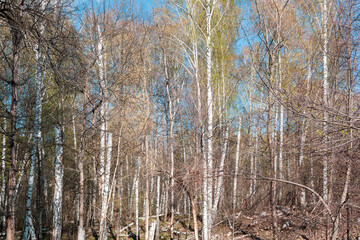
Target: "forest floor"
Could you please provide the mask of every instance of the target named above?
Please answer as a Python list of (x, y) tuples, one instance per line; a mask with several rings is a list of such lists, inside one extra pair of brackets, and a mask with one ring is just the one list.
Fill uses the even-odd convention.
[[(217, 218), (212, 229), (212, 240), (235, 240), (239, 239), (246, 240), (268, 240), (273, 239), (272, 222), (272, 217), (269, 209), (260, 209), (263, 211), (240, 211), (233, 217), (222, 214), (226, 217)], [(322, 211), (318, 211), (316, 206), (309, 209), (302, 210), (283, 206), (277, 206), (277, 214), (279, 234), (279, 239), (284, 240), (319, 240), (326, 239), (326, 234), (330, 234), (330, 228), (331, 224)], [(193, 219), (186, 215), (175, 215), (175, 220), (174, 229), (175, 235), (174, 239), (180, 239), (178, 240), (189, 239), (187, 240), (195, 239), (194, 234), (194, 230)], [(163, 216), (160, 219), (160, 238), (156, 239), (170, 240), (170, 217), (165, 222)], [(118, 234), (118, 239), (135, 239), (128, 236), (130, 231), (135, 234), (135, 224), (132, 222), (122, 224), (121, 229), (124, 229)], [(353, 222), (350, 233), (351, 239), (359, 239), (355, 237), (360, 236), (360, 226), (358, 222)], [(347, 226), (345, 215), (339, 235), (339, 239), (346, 239), (346, 234)], [(144, 239), (144, 231), (145, 227), (143, 218), (139, 221), (140, 225), (140, 239)], [(64, 231), (63, 239), (75, 239), (76, 233), (68, 234)], [(95, 240), (93, 233), (89, 230), (86, 235), (86, 240)], [(198, 215), (199, 234), (201, 234), (202, 220)], [(155, 218), (150, 218), (150, 224), (155, 221)], [(109, 235), (109, 239), (116, 239), (114, 238)], [(130, 224), (130, 227), (126, 227), (126, 224)]]
[[(234, 217), (225, 217), (221, 219), (217, 219), (212, 229), (212, 240), (228, 240), (232, 239), (255, 240), (271, 240), (273, 235), (272, 226), (272, 217), (269, 210), (265, 210), (260, 212), (253, 212), (250, 216), (244, 212), (240, 212)], [(293, 209), (281, 206), (277, 206), (277, 213), (279, 233), (279, 239), (284, 240), (319, 240), (326, 239), (326, 234), (332, 230), (326, 226), (326, 218), (322, 217), (323, 213), (314, 211), (310, 213), (308, 211)], [(174, 229), (176, 234), (174, 239), (194, 239), (193, 220), (186, 215), (176, 215)], [(160, 229), (160, 239), (166, 240), (170, 239), (170, 222), (161, 220)], [(354, 225), (351, 233), (352, 239), (360, 235), (360, 229)], [(340, 233), (340, 239), (345, 239), (346, 233), (346, 225)], [(143, 233), (144, 225), (143, 220), (140, 224), (141, 233), (139, 239), (144, 239)], [(201, 218), (198, 218), (199, 230), (201, 235)], [(127, 235), (121, 235), (122, 239), (129, 239)], [(135, 230), (134, 224), (131, 231)], [(126, 234), (125, 230), (122, 234)]]

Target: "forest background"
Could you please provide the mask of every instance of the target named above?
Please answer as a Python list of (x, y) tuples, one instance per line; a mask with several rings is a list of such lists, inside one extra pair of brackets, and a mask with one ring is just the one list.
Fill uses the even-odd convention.
[(223, 0), (167, 0), (157, 2), (132, 0), (77, 2), (65, 0), (0, 0), (0, 231), (6, 239), (120, 239), (124, 238), (163, 239), (353, 239), (360, 236), (359, 221), (359, 157), (360, 97), (358, 53), (359, 48), (360, 6), (357, 0), (253, 0), (249, 1)]

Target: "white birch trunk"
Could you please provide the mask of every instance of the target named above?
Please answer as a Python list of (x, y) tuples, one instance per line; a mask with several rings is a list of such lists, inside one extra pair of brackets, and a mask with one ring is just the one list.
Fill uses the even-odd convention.
[(213, 10), (211, 0), (207, 0), (206, 3), (206, 62), (207, 95), (207, 142), (206, 161), (204, 165), (204, 191), (203, 222), (203, 240), (209, 240), (211, 236), (212, 214), (212, 200), (213, 194), (212, 190), (213, 164), (213, 109), (212, 76), (212, 50), (211, 41), (212, 33), (211, 22)]
[(63, 180), (63, 176), (64, 172), (63, 167), (63, 139), (61, 127), (60, 125), (56, 125), (54, 130), (55, 140), (55, 152), (56, 156), (55, 161), (55, 180), (54, 187), (53, 210), (53, 240), (61, 240), (62, 216), (62, 200)]
[(145, 240), (148, 240), (149, 238), (149, 216), (150, 212), (149, 193), (149, 172), (151, 172), (151, 168), (149, 171), (150, 166), (149, 161), (149, 150), (148, 141), (148, 137), (146, 134), (145, 139), (145, 165), (146, 177), (145, 182), (146, 180), (145, 193), (145, 202), (144, 200), (145, 208)]
[(175, 166), (174, 165), (174, 157), (173, 138), (173, 124), (174, 126), (173, 116), (171, 112), (170, 121), (170, 128), (169, 132), (170, 136), (169, 141), (170, 147), (170, 151), (171, 171), (171, 194), (170, 198), (171, 212), (171, 225), (170, 230), (171, 234), (171, 238), (173, 238), (174, 230), (174, 215), (175, 209), (174, 211), (175, 198), (175, 194), (174, 190), (175, 186), (174, 171)]
[[(133, 200), (132, 202), (133, 197), (132, 193), (134, 192), (134, 188), (135, 178), (136, 180), (135, 176), (133, 179), (133, 183), (132, 185), (130, 179), (126, 182), (128, 183), (127, 186), (128, 205), (129, 209), (129, 215), (132, 216), (133, 211)], [(126, 168), (126, 174), (129, 174), (129, 162), (128, 155), (125, 156)]]
[(135, 180), (134, 184), (135, 192), (135, 209), (136, 227), (136, 236), (138, 240), (139, 238), (139, 202), (139, 186), (140, 168), (140, 157), (137, 157), (136, 168)]
[[(185, 167), (187, 163), (186, 158), (186, 150), (185, 143), (184, 139), (185, 135), (183, 132), (182, 142), (183, 154), (183, 159), (184, 165)], [(184, 207), (183, 205), (184, 212), (182, 213), (186, 214), (187, 212), (187, 194), (185, 190), (184, 193)]]
[(79, 171), (79, 217), (78, 219), (79, 221), (78, 225), (77, 240), (84, 240), (85, 238), (84, 219), (84, 172), (83, 165), (85, 153), (84, 139), (82, 136), (80, 140), (81, 155), (79, 159), (78, 167)]
[[(328, 40), (329, 42), (328, 33), (328, 0), (323, 0), (322, 11), (322, 20), (323, 42), (323, 96), (324, 112), (323, 117), (324, 119), (323, 126), (324, 144), (327, 144), (328, 120), (328, 112), (327, 114), (329, 88), (328, 77), (329, 73), (328, 66)], [(328, 157), (324, 155), (323, 160), (323, 197), (325, 201), (327, 201), (329, 192), (328, 187)]]
[[(103, 183), (105, 179), (105, 157), (106, 151), (105, 147), (106, 143), (106, 95), (105, 91), (106, 91), (105, 87), (106, 87), (104, 75), (104, 67), (102, 49), (103, 49), (102, 38), (99, 25), (98, 26), (98, 31), (99, 41), (97, 46), (98, 56), (99, 73), (100, 87), (101, 94), (103, 99), (101, 100), (103, 101), (100, 107), (100, 116), (101, 120), (100, 129), (100, 151), (99, 172), (101, 180), (101, 186), (103, 186)], [(103, 191), (101, 188), (101, 192), (103, 193)], [(102, 201), (103, 203), (103, 198)]]
[[(77, 236), (77, 240), (85, 240), (85, 231), (84, 227), (85, 213), (85, 193), (84, 184), (85, 186), (84, 177), (84, 169), (85, 151), (86, 145), (85, 141), (86, 137), (87, 107), (87, 96), (89, 83), (88, 82), (88, 78), (86, 77), (84, 93), (83, 100), (83, 107), (82, 122), (80, 142), (80, 155), (78, 159), (79, 182), (79, 214), (78, 223)], [(91, 204), (89, 210), (91, 214)]]
[(152, 240), (156, 239), (155, 238), (155, 230), (157, 227), (156, 222), (152, 222), (149, 232), (149, 238), (147, 239)]
[[(280, 104), (280, 126), (279, 147), (279, 178), (282, 179), (283, 179), (283, 152), (284, 126), (284, 108), (282, 104)], [(282, 197), (282, 190), (281, 185), (278, 190), (279, 198), (280, 200)], [(286, 165), (289, 165), (289, 161), (288, 164)]]
[(159, 232), (160, 228), (159, 230), (160, 216), (160, 209), (161, 211), (160, 204), (161, 206), (160, 202), (161, 182), (161, 178), (159, 174), (157, 177), (157, 187), (156, 204), (156, 224), (157, 228), (156, 232), (156, 236), (159, 237)]
[[(279, 178), (282, 179), (283, 179), (283, 152), (284, 132), (284, 109), (281, 96), (282, 88), (282, 80), (281, 69), (282, 71), (281, 62), (281, 53), (279, 53), (279, 67), (278, 71), (279, 77), (279, 84), (280, 96), (280, 100), (281, 102), (279, 103), (280, 113), (279, 133), (280, 134), (279, 139)], [(282, 195), (282, 189), (280, 185), (279, 190), (279, 199), (281, 199)]]
[(168, 70), (167, 61), (167, 57), (165, 53), (164, 54), (164, 67), (165, 77), (167, 81), (166, 85), (166, 89), (168, 101), (168, 114), (170, 123), (169, 130), (168, 135), (169, 133), (169, 137), (168, 139), (169, 143), (170, 165), (171, 163), (170, 169), (171, 167), (170, 178), (171, 184), (170, 189), (171, 193), (170, 194), (170, 209), (171, 213), (170, 228), (170, 234), (172, 239), (174, 236), (174, 204), (175, 200), (174, 195), (175, 182), (174, 175), (174, 156), (173, 137), (174, 117), (173, 103), (173, 99), (171, 95), (170, 94), (170, 88), (169, 90), (170, 80)]
[(163, 193), (161, 197), (160, 204), (161, 202), (161, 209), (164, 214), (164, 222), (167, 216), (167, 210), (168, 194), (168, 186), (167, 188), (168, 183), (168, 179), (165, 178), (162, 184)]
[[(101, 185), (101, 202), (100, 225), (100, 240), (104, 240), (106, 237), (106, 219), (108, 198), (107, 197), (108, 192), (109, 184), (106, 183), (106, 176), (107, 176), (105, 167), (106, 161), (105, 162), (106, 148), (106, 132), (107, 128), (106, 124), (107, 116), (106, 118), (107, 105), (107, 101), (105, 71), (105, 62), (103, 52), (104, 45), (103, 44), (103, 37), (100, 28), (99, 24), (97, 24), (97, 33), (98, 37), (97, 50), (98, 57), (99, 75), (100, 90), (102, 99), (102, 103), (100, 107), (100, 115), (101, 119), (100, 130), (100, 152), (99, 171), (101, 182), (100, 187)], [(112, 144), (112, 138), (110, 143), (109, 139), (107, 144)], [(112, 135), (110, 134), (107, 136), (112, 137)]]
[(104, 240), (107, 239), (107, 216), (109, 199), (110, 179), (111, 158), (112, 148), (112, 133), (108, 131), (106, 138), (107, 145), (106, 147), (107, 151), (106, 158), (107, 156), (106, 163), (104, 174), (104, 180), (102, 183), (102, 200), (100, 218), (100, 240)]
[(236, 147), (235, 166), (234, 179), (233, 198), (233, 215), (235, 212), (237, 200), (237, 183), (238, 173), (240, 154), (241, 128), (242, 120), (240, 115), (239, 117), (238, 124), (237, 143)]
[(255, 143), (254, 160), (254, 173), (255, 179), (253, 181), (253, 194), (255, 194), (257, 189), (257, 182), (256, 178), (258, 170), (257, 160), (258, 154), (258, 139), (259, 139), (258, 135), (260, 131), (258, 126), (256, 129), (255, 138)]
[[(78, 154), (77, 141), (76, 134), (75, 117), (73, 113), (72, 118), (72, 124), (73, 136), (74, 152), (76, 168), (76, 171), (79, 172), (78, 159)], [(76, 184), (75, 204), (75, 212), (74, 216), (75, 222), (76, 224), (79, 220), (79, 184)]]
[[(275, 115), (273, 123), (272, 121), (273, 126), (271, 134), (272, 136), (272, 146), (271, 146), (273, 153), (273, 168), (274, 178), (278, 178), (278, 163), (277, 144), (277, 136), (278, 132), (277, 131), (279, 114), (278, 110), (279, 106), (278, 102), (275, 102), (274, 105), (274, 109)], [(274, 193), (274, 200), (276, 200), (278, 191), (276, 182), (273, 182), (273, 186), (274, 190), (273, 195)]]
[[(161, 183), (161, 177), (159, 173), (157, 176), (156, 190), (157, 188), (156, 197), (156, 234), (157, 238), (160, 238), (160, 226), (159, 228), (160, 220), (160, 205), (161, 207), (160, 201)], [(158, 157), (158, 151), (157, 140), (155, 143), (155, 159), (159, 158)]]
[(274, 172), (276, 179), (278, 176), (278, 162), (277, 145), (278, 140), (277, 142), (278, 131), (277, 133), (279, 118), (279, 105), (276, 101), (274, 104), (274, 112), (275, 114), (273, 122), (273, 129), (272, 134), (274, 153)]
[[(36, 82), (35, 97), (34, 118), (34, 122), (33, 126), (34, 130), (33, 139), (33, 143), (31, 155), (30, 169), (29, 171), (28, 186), (26, 202), (24, 240), (28, 240), (30, 238), (35, 239), (35, 230), (29, 226), (31, 226), (32, 217), (31, 208), (33, 191), (35, 179), (35, 175), (36, 159), (40, 157), (41, 151), (41, 128), (42, 106), (42, 101), (43, 95), (42, 91), (43, 85), (43, 55), (41, 49), (41, 45), (39, 41), (35, 45), (36, 63), (36, 76), (35, 80)], [(41, 24), (41, 32), (44, 32), (44, 28)]]
[[(121, 140), (122, 134), (122, 125), (119, 130), (118, 137), (117, 151), (116, 160), (116, 164), (115, 169), (113, 174), (113, 178), (111, 186), (112, 196), (112, 207), (110, 219), (111, 222), (115, 221), (115, 227), (117, 233), (120, 227), (121, 215), (122, 207), (122, 203), (123, 187), (122, 189), (123, 184), (122, 180), (123, 174), (123, 170), (122, 163), (121, 165), (120, 162)], [(115, 201), (115, 199), (116, 195), (118, 198), (118, 215), (114, 217)], [(119, 166), (119, 163), (120, 167), (119, 175), (117, 174), (117, 170)], [(116, 181), (118, 186), (116, 187), (115, 185)], [(118, 195), (117, 195), (116, 194), (116, 190), (118, 191)]]
[[(2, 148), (1, 167), (1, 187), (0, 200), (1, 208), (3, 212), (6, 212), (5, 199), (5, 195), (6, 191), (5, 187), (6, 183), (5, 174), (5, 168), (6, 148), (6, 138), (7, 124), (5, 116), (3, 120), (4, 121), (3, 130), (4, 132), (2, 138)], [(6, 218), (4, 214), (1, 218), (1, 226), (4, 227), (5, 227)]]
[(118, 224), (120, 228), (120, 222), (122, 215), (122, 207), (124, 203), (123, 202), (123, 197), (124, 191), (123, 184), (123, 180), (122, 180), (124, 175), (123, 174), (123, 167), (121, 163), (120, 168), (120, 174), (119, 181), (118, 194), (119, 192), (118, 198), (119, 204), (118, 202), (119, 211), (117, 219), (118, 219)]
[[(130, 190), (129, 196), (130, 200), (130, 207), (131, 205), (130, 211), (134, 210), (132, 209), (134, 201), (132, 200), (137, 197), (134, 197), (135, 194), (136, 196), (136, 187), (138, 187), (136, 182), (137, 180), (137, 173), (136, 171), (132, 182), (132, 186)], [(134, 212), (131, 212), (131, 216), (133, 213)], [(134, 164), (137, 166), (136, 164), (138, 163)]]
[[(304, 148), (306, 140), (307, 132), (307, 122), (305, 117), (306, 113), (306, 112), (305, 108), (302, 113), (303, 115), (301, 121), (301, 133), (300, 142), (299, 161), (299, 166), (301, 170), (303, 168), (304, 160)], [(307, 95), (310, 89), (310, 83), (312, 75), (312, 69), (311, 62), (309, 59), (308, 68), (308, 72), (306, 86), (306, 94), (304, 95)], [(301, 206), (305, 206), (306, 202), (306, 193), (305, 189), (301, 188), (300, 197), (300, 202)], [(311, 178), (312, 180), (312, 175)]]
[(97, 200), (97, 184), (98, 186), (97, 179), (97, 175), (96, 162), (95, 155), (92, 159), (93, 180), (92, 193), (92, 217), (94, 222), (97, 215), (97, 210), (96, 212), (97, 206), (96, 204)]

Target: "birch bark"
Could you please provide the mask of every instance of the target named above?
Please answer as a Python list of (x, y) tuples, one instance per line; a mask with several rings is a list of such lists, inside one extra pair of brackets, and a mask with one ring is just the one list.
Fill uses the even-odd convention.
[(170, 201), (171, 214), (170, 225), (170, 230), (171, 238), (175, 237), (174, 236), (174, 200), (175, 202), (174, 193), (175, 184), (174, 173), (174, 155), (173, 138), (174, 116), (173, 103), (173, 99), (171, 95), (170, 94), (170, 88), (169, 90), (170, 81), (167, 63), (167, 58), (165, 52), (164, 54), (164, 65), (165, 77), (167, 81), (166, 84), (166, 89), (168, 101), (168, 114), (170, 123), (169, 130), (169, 139), (168, 137), (169, 145), (170, 162), (171, 166), (170, 179), (171, 183), (170, 190), (171, 191), (170, 196), (171, 200)]
[[(40, 161), (39, 157), (41, 153), (41, 126), (42, 110), (43, 86), (43, 77), (44, 73), (43, 66), (43, 54), (41, 48), (41, 43), (38, 39), (35, 47), (36, 67), (36, 72), (35, 79), (36, 83), (35, 90), (35, 97), (34, 118), (33, 129), (34, 127), (33, 141), (33, 145), (31, 154), (31, 158), (29, 174), (28, 181), (28, 187), (26, 201), (25, 223), (24, 238), (26, 240), (31, 236), (32, 239), (36, 239), (35, 232), (34, 228), (29, 227), (33, 224), (29, 222), (32, 221), (32, 217), (31, 208), (33, 191), (35, 180), (35, 174), (36, 160)], [(44, 31), (44, 27), (41, 23), (40, 30), (41, 35)], [(44, 7), (43, 2), (41, 6), (42, 10)]]
[[(5, 196), (6, 191), (5, 187), (6, 185), (5, 172), (6, 172), (5, 168), (6, 148), (6, 140), (7, 122), (5, 116), (3, 120), (4, 122), (3, 128), (4, 132), (2, 138), (2, 148), (1, 167), (1, 188), (0, 201), (2, 211), (4, 212), (6, 211), (6, 207), (5, 205), (6, 201)], [(1, 229), (2, 231), (4, 226), (5, 228), (5, 224), (6, 218), (4, 214), (1, 218)]]
[[(278, 69), (278, 73), (279, 77), (278, 82), (279, 80), (280, 99), (279, 106), (280, 110), (280, 114), (279, 133), (279, 178), (282, 179), (283, 179), (283, 153), (284, 133), (284, 108), (282, 100), (282, 77), (281, 70), (282, 72), (281, 61), (281, 54), (279, 50)], [(281, 185), (278, 190), (279, 198), (280, 200), (282, 196), (282, 190)]]
[[(100, 88), (102, 99), (102, 103), (100, 107), (100, 115), (101, 119), (100, 130), (100, 153), (99, 170), (101, 182), (101, 201), (100, 224), (100, 240), (105, 239), (106, 235), (106, 223), (107, 205), (108, 201), (107, 197), (109, 185), (107, 183), (107, 164), (105, 160), (106, 152), (106, 134), (107, 128), (106, 124), (107, 118), (107, 110), (108, 106), (106, 90), (105, 65), (105, 57), (103, 53), (104, 46), (103, 41), (103, 37), (100, 28), (99, 24), (97, 24), (97, 33), (98, 37), (97, 50), (98, 58), (99, 74), (99, 78)], [(110, 139), (108, 139), (108, 144), (113, 144), (112, 143), (112, 138), (110, 143)], [(109, 138), (113, 135), (108, 134)]]
[(149, 188), (149, 167), (150, 169), (149, 162), (149, 151), (148, 140), (148, 136), (145, 136), (145, 163), (146, 169), (145, 167), (146, 174), (145, 172), (146, 177), (145, 190), (145, 203), (144, 201), (145, 207), (145, 240), (149, 240), (149, 218), (150, 210), (149, 193), (150, 189)]
[(62, 222), (62, 201), (63, 179), (63, 134), (60, 125), (56, 125), (54, 129), (55, 141), (55, 152), (56, 156), (55, 161), (55, 179), (54, 188), (53, 209), (53, 240), (61, 240)]
[[(303, 168), (304, 160), (304, 150), (307, 134), (307, 127), (308, 125), (305, 117), (306, 113), (305, 107), (302, 113), (303, 115), (301, 119), (301, 132), (300, 143), (299, 160), (299, 164), (301, 170)], [(305, 96), (307, 95), (310, 89), (310, 83), (312, 75), (312, 69), (311, 60), (309, 60), (308, 65), (308, 73), (306, 83), (306, 92)], [(301, 206), (305, 206), (306, 202), (306, 194), (305, 189), (301, 189), (300, 196), (300, 202)], [(312, 165), (311, 167), (311, 172), (312, 170)], [(311, 178), (312, 180), (312, 175)]]
[(136, 166), (135, 183), (134, 182), (135, 194), (135, 209), (136, 227), (136, 238), (137, 240), (141, 239), (139, 237), (140, 232), (139, 231), (139, 186), (140, 168), (140, 157), (137, 157)]
[[(159, 173), (156, 178), (156, 215), (156, 237), (159, 238), (160, 238), (160, 214), (161, 206), (160, 202), (161, 182), (161, 177)], [(158, 159), (158, 144), (156, 139), (155, 142), (155, 159)]]
[[(329, 40), (328, 33), (328, 0), (323, 0), (322, 9), (322, 20), (323, 42), (323, 99), (324, 109), (323, 118), (324, 120), (323, 125), (324, 145), (326, 145), (328, 140), (327, 141), (328, 123), (328, 113), (327, 113), (329, 89), (328, 77), (329, 73), (328, 66), (328, 44)], [(324, 155), (323, 160), (323, 197), (327, 202), (329, 193), (328, 184), (328, 157)]]
[(212, 199), (213, 195), (212, 188), (212, 181), (213, 161), (213, 109), (212, 76), (212, 45), (211, 41), (212, 35), (212, 28), (211, 24), (213, 11), (213, 6), (214, 2), (210, 0), (206, 0), (205, 12), (206, 14), (206, 62), (207, 100), (207, 130), (206, 139), (207, 143), (206, 156), (206, 161), (204, 164), (204, 178), (203, 189), (204, 193), (203, 210), (203, 236), (204, 240), (209, 240), (211, 236), (211, 227), (212, 223), (211, 219), (212, 213)]
[(108, 200), (110, 196), (109, 197), (110, 177), (111, 160), (112, 146), (113, 140), (112, 138), (113, 136), (111, 132), (108, 132), (106, 136), (106, 148), (107, 152), (106, 155), (107, 159), (105, 165), (106, 163), (104, 174), (104, 178), (102, 190), (102, 202), (101, 206), (100, 223), (100, 240), (104, 240), (107, 239), (107, 218), (108, 206), (109, 202)]
[[(79, 168), (78, 164), (79, 164), (78, 160), (78, 156), (77, 139), (76, 134), (75, 117), (73, 113), (72, 117), (72, 121), (73, 139), (74, 149), (75, 162), (76, 166), (75, 167), (77, 172), (79, 172)], [(78, 224), (79, 216), (79, 184), (76, 184), (75, 205), (75, 209), (74, 220), (75, 224)]]
[(242, 120), (240, 115), (238, 118), (238, 127), (237, 140), (236, 147), (235, 166), (234, 179), (233, 198), (233, 215), (235, 212), (237, 200), (237, 186), (238, 170), (239, 166), (240, 150), (241, 131), (241, 128)]
[(77, 240), (85, 240), (84, 218), (85, 211), (84, 206), (84, 200), (85, 196), (84, 187), (84, 166), (85, 150), (86, 146), (85, 139), (86, 139), (85, 134), (86, 125), (87, 109), (88, 79), (86, 76), (85, 82), (85, 86), (83, 100), (83, 104), (82, 125), (82, 130), (81, 128), (82, 133), (80, 139), (80, 155), (78, 159), (79, 182), (79, 212), (78, 225)]

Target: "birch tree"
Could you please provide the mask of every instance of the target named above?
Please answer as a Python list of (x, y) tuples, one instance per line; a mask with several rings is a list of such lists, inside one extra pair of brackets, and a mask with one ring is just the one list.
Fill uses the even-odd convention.
[[(323, 56), (323, 92), (324, 114), (323, 116), (324, 120), (323, 125), (323, 129), (325, 148), (327, 144), (328, 119), (329, 121), (328, 114), (326, 108), (328, 107), (329, 101), (328, 103), (329, 95), (329, 85), (328, 81), (329, 71), (328, 61), (329, 29), (328, 23), (329, 21), (329, 0), (323, 0), (321, 14), (322, 18), (322, 22)], [(329, 192), (328, 187), (328, 157), (324, 155), (323, 160), (323, 196), (325, 200), (328, 200), (328, 196)]]
[[(6, 195), (5, 188), (6, 184), (5, 173), (5, 168), (6, 148), (6, 134), (5, 134), (7, 130), (7, 119), (5, 118), (3, 118), (3, 128), (4, 132), (2, 136), (2, 146), (1, 165), (1, 191), (0, 195), (1, 203), (1, 207), (4, 212), (6, 211), (6, 204), (5, 193)], [(1, 228), (2, 230), (4, 226), (5, 228), (5, 216), (1, 218)]]
[[(35, 96), (34, 119), (34, 123), (33, 146), (31, 154), (31, 160), (29, 174), (28, 182), (28, 186), (26, 206), (25, 222), (24, 239), (27, 240), (30, 235), (32, 239), (36, 239), (34, 227), (32, 221), (33, 217), (31, 212), (32, 198), (35, 179), (35, 170), (36, 164), (40, 159), (40, 155), (42, 150), (41, 141), (41, 129), (42, 107), (43, 92), (44, 70), (43, 62), (44, 62), (43, 56), (43, 52), (40, 40), (37, 40), (35, 47), (36, 62), (35, 85)], [(40, 23), (40, 31), (41, 36), (44, 32), (44, 25)], [(42, 1), (40, 9), (43, 12), (45, 9), (44, 3)]]
[(58, 240), (62, 239), (62, 211), (63, 179), (64, 172), (63, 163), (63, 133), (60, 125), (56, 125), (54, 129), (55, 143), (56, 144), (55, 149), (55, 179), (54, 183), (55, 189), (54, 187), (53, 210), (53, 230), (52, 234), (54, 240)]
[(236, 147), (235, 166), (234, 178), (233, 197), (233, 214), (235, 214), (236, 205), (237, 201), (237, 184), (238, 176), (239, 164), (240, 154), (241, 128), (241, 124), (242, 120), (240, 116), (239, 115), (238, 126), (237, 140)]

